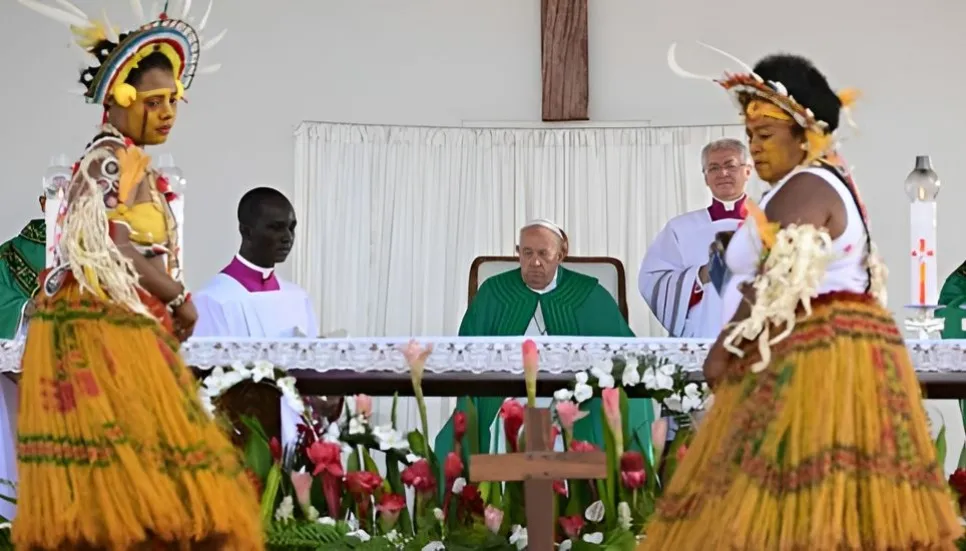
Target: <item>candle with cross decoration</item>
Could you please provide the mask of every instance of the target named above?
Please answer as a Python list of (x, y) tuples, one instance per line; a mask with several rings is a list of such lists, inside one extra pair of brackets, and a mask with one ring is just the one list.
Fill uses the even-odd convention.
[(943, 325), (942, 320), (934, 318), (933, 313), (938, 307), (938, 276), (936, 250), (937, 234), (937, 205), (936, 201), (941, 185), (939, 177), (933, 169), (930, 156), (917, 156), (915, 166), (905, 181), (905, 190), (910, 202), (910, 301), (906, 308), (911, 311), (911, 317), (906, 320), (906, 329), (916, 333), (919, 338), (936, 338)]

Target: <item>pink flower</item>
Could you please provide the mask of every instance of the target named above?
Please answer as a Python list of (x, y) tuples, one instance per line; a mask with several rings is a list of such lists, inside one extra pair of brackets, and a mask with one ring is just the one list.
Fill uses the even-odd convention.
[(522, 404), (515, 400), (509, 399), (503, 403), (499, 412), (504, 424), (504, 430), (508, 448), (511, 453), (518, 451), (519, 434), (524, 422), (524, 409)]
[(456, 411), (453, 416), (454, 441), (458, 444), (460, 443), (467, 430), (467, 420), (466, 413), (462, 411)]
[(410, 369), (411, 378), (414, 386), (420, 386), (423, 376), (426, 361), (432, 352), (432, 344), (425, 348), (413, 339), (403, 348), (402, 352)]
[(564, 497), (568, 497), (569, 493), (565, 481), (561, 480), (553, 480), (552, 487), (555, 493)]
[(578, 537), (584, 526), (584, 521), (580, 514), (568, 516), (561, 516), (559, 519), (559, 523), (568, 539), (574, 539)]
[(620, 472), (622, 481), (625, 487), (631, 490), (635, 490), (642, 487), (646, 480), (646, 473), (644, 467), (644, 457), (640, 452), (634, 451), (627, 451), (620, 457)]
[(379, 474), (367, 471), (354, 471), (348, 473), (345, 478), (347, 490), (351, 493), (362, 496), (367, 496), (371, 495), (382, 486), (383, 480)]
[(502, 525), (504, 515), (503, 511), (491, 505), (485, 507), (484, 516), (484, 521), (486, 528), (495, 534), (498, 534)]
[(367, 419), (371, 418), (372, 410), (372, 406), (373, 402), (370, 396), (364, 394), (360, 394), (355, 397), (356, 409), (356, 413)]
[(576, 422), (588, 415), (587, 411), (581, 411), (578, 405), (570, 400), (556, 403), (556, 411), (561, 426), (568, 437), (572, 437), (573, 429)]
[(447, 456), (444, 462), (444, 473), (447, 480), (449, 481), (453, 480), (462, 475), (464, 465), (459, 455), (454, 452), (450, 452)]
[(587, 452), (600, 451), (599, 448), (592, 444), (584, 441), (573, 441), (570, 446), (570, 451), (577, 452)]
[(384, 532), (389, 532), (396, 524), (401, 512), (406, 506), (406, 501), (404, 497), (397, 494), (389, 493), (384, 493), (376, 506), (376, 509), (380, 516), (380, 524)]
[(607, 388), (602, 391), (602, 396), (604, 415), (613, 436), (616, 446), (616, 451), (618, 456), (623, 453), (623, 430), (620, 407), (620, 390), (616, 388)]
[(333, 442), (327, 442), (315, 441), (306, 450), (306, 454), (309, 459), (314, 465), (313, 475), (318, 475), (324, 472), (341, 479), (344, 475), (344, 472), (341, 461), (341, 447), (337, 444)]
[(310, 495), (313, 479), (313, 474), (306, 472), (292, 472), (290, 476), (298, 504), (305, 510), (311, 505), (310, 499)]

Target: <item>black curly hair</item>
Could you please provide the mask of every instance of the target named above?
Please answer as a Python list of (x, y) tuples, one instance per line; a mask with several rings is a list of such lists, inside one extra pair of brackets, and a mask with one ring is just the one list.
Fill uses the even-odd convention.
[(780, 53), (765, 57), (754, 66), (754, 72), (767, 82), (771, 81), (781, 83), (796, 101), (813, 112), (817, 120), (825, 122), (828, 126), (828, 133), (833, 132), (838, 126), (842, 103), (822, 73), (808, 59), (797, 55)]
[[(144, 57), (129, 73), (125, 81), (126, 83), (136, 87), (144, 73), (153, 69), (161, 69), (173, 72), (174, 68), (167, 56), (157, 50)], [(103, 39), (88, 51), (98, 59), (99, 63), (103, 63), (118, 44)], [(90, 67), (81, 70), (79, 82), (89, 89), (90, 85), (97, 73), (99, 67)], [(118, 39), (122, 43), (128, 35), (123, 33)]]

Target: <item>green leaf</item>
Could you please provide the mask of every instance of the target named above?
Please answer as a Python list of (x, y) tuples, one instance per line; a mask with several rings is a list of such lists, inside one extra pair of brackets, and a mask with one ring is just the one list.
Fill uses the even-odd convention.
[(242, 421), (245, 425), (249, 427), (249, 435), (244, 447), (244, 451), (245, 463), (256, 475), (260, 480), (264, 481), (268, 475), (273, 463), (269, 442), (265, 433), (260, 424), (257, 420), (243, 416)]
[(943, 424), (936, 439), (935, 443), (938, 465), (944, 465), (947, 452), (947, 444), (945, 436), (946, 434), (946, 429), (945, 424)]
[(393, 396), (392, 408), (391, 409), (391, 425), (394, 430), (398, 429), (397, 428), (397, 408), (399, 395), (397, 391)]
[(610, 532), (606, 536), (602, 546), (606, 551), (634, 551), (637, 543), (635, 535), (631, 531), (618, 529)]
[(416, 429), (409, 432), (407, 436), (407, 440), (410, 448), (414, 453), (418, 453), (425, 448), (425, 438), (418, 429)]
[(959, 460), (956, 468), (966, 469), (966, 443), (963, 448), (960, 452)]
[[(598, 488), (601, 489), (600, 496), (605, 508), (605, 523), (608, 529), (613, 529), (616, 525), (616, 521), (617, 479), (619, 467), (619, 460), (616, 441), (613, 432), (606, 420), (603, 424), (604, 440), (607, 464), (607, 478), (598, 482)], [(601, 415), (603, 416), (603, 406), (601, 406)]]
[(479, 454), (480, 452), (480, 438), (479, 415), (474, 400), (468, 397), (465, 400), (466, 405), (465, 410), (467, 425), (467, 429), (463, 439), (464, 460), (468, 461), (469, 456)]
[[(406, 497), (406, 490), (401, 480), (401, 476), (398, 459), (394, 454), (386, 454), (386, 478), (392, 493)], [(397, 526), (401, 533), (408, 536), (413, 535), (413, 526), (408, 507), (404, 507), (401, 511)]]

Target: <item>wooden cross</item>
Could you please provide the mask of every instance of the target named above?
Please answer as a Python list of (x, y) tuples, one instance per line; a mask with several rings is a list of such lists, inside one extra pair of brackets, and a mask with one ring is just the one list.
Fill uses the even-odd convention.
[(541, 0), (542, 84), (542, 121), (579, 121), (588, 120), (589, 71), (588, 52), (588, 0)]
[(525, 414), (526, 453), (476, 455), (470, 456), (469, 473), (472, 482), (490, 481), (497, 482), (523, 481), (528, 542), (528, 550), (533, 551), (553, 551), (555, 539), (553, 481), (564, 479), (605, 479), (608, 473), (605, 452), (578, 452), (556, 453), (552, 451), (550, 410), (545, 408), (527, 408)]

